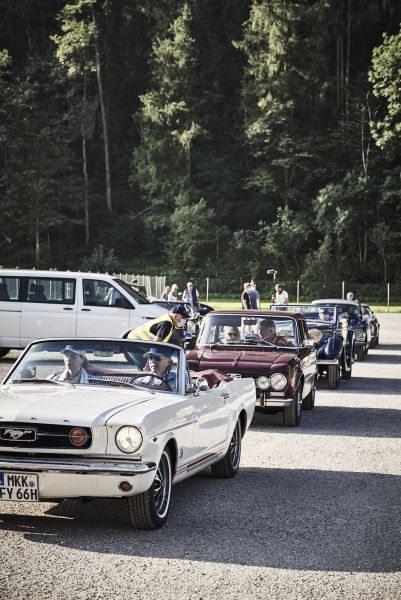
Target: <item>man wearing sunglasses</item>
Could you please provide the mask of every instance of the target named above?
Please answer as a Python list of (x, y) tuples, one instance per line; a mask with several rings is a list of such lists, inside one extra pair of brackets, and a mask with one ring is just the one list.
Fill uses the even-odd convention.
[(231, 326), (233, 327), (229, 327), (225, 334), (225, 341), (226, 343), (238, 341), (240, 337), (239, 329), (237, 327)]
[(154, 386), (161, 390), (172, 391), (176, 391), (176, 374), (172, 370), (173, 361), (172, 360), (172, 350), (173, 349), (161, 346), (151, 348), (143, 356), (148, 359), (144, 370), (151, 372), (149, 375), (135, 379), (134, 384), (140, 384)]

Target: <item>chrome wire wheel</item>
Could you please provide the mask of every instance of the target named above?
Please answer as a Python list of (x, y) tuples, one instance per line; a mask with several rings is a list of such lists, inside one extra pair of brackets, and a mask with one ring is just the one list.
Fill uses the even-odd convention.
[(157, 513), (160, 518), (164, 518), (168, 511), (170, 503), (172, 474), (171, 469), (171, 463), (170, 458), (166, 450), (165, 450), (162, 455), (158, 466), (153, 484), (154, 500), (155, 508)]
[(230, 443), (230, 448), (231, 462), (234, 469), (238, 468), (240, 462), (241, 452), (241, 428), (238, 420), (232, 437)]

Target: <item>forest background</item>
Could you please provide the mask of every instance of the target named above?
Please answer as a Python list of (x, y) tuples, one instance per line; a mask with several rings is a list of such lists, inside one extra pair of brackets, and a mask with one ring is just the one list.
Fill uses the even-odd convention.
[(169, 281), (214, 277), (226, 291), (237, 290), (239, 281), (251, 278), (266, 279), (266, 268), (274, 267), (285, 280), (327, 283), (335, 280), (398, 287), (401, 271), (401, 2), (395, 0), (0, 0), (0, 261), (3, 266), (137, 272), (166, 275)]

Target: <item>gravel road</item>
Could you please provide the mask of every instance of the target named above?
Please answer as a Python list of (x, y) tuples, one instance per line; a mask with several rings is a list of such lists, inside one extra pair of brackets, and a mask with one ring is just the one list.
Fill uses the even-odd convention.
[[(280, 416), (257, 415), (244, 439), (240, 473), (232, 480), (215, 480), (206, 472), (174, 487), (172, 505), (167, 526), (155, 532), (137, 532), (129, 528), (124, 506), (120, 501), (96, 500), (86, 504), (78, 501), (32, 504), (2, 503), (0, 507), (0, 597), (12, 600), (86, 600), (90, 599), (153, 600), (261, 599), (265, 600), (340, 599), (386, 600), (401, 599), (401, 315), (379, 315), (382, 326), (380, 347), (371, 351), (363, 363), (355, 363), (352, 380), (342, 383), (339, 390), (331, 392), (323, 382), (319, 383), (315, 410), (303, 413), (301, 427), (294, 429), (284, 428)], [(0, 375), (12, 365), (12, 358), (0, 360)]]

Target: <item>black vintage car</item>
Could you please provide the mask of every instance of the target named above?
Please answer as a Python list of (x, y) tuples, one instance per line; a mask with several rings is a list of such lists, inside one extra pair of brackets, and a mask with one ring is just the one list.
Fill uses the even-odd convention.
[(374, 348), (379, 344), (379, 340), (380, 324), (375, 313), (372, 310), (369, 305), (365, 303), (361, 303), (361, 307), (363, 316), (365, 320), (369, 323), (371, 331), (371, 339), (369, 347)]
[(342, 299), (320, 299), (312, 301), (312, 305), (317, 307), (332, 306), (337, 307), (339, 315), (339, 318), (347, 319), (350, 328), (354, 334), (354, 352), (358, 361), (363, 361), (368, 350), (371, 340), (371, 330), (367, 320), (363, 318), (361, 308), (358, 302), (344, 300)]
[(288, 305), (272, 305), (270, 309), (280, 311), (285, 310), (302, 313), (306, 321), (309, 330), (316, 329), (321, 332), (321, 340), (315, 343), (317, 354), (317, 364), (319, 377), (326, 377), (329, 389), (338, 389), (341, 379), (351, 379), (354, 349), (354, 332), (349, 327), (348, 318), (340, 318), (339, 308), (332, 306), (317, 306), (310, 304), (290, 304)]

